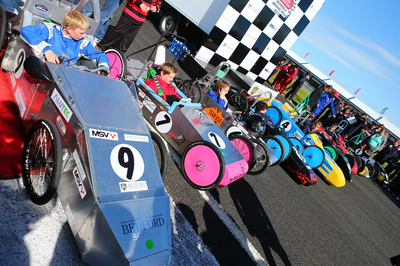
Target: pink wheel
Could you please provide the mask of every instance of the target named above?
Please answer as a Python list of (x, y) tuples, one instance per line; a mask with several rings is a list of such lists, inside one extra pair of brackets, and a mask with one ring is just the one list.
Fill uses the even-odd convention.
[(116, 49), (112, 48), (107, 50), (103, 53), (106, 54), (109, 60), (110, 66), (110, 71), (108, 75), (110, 77), (114, 79), (121, 79), (125, 78), (126, 74), (126, 59), (123, 53)]
[(233, 145), (240, 153), (246, 161), (248, 163), (249, 169), (250, 170), (252, 169), (255, 163), (254, 156), (254, 147), (252, 143), (247, 137), (240, 135), (234, 135), (228, 138)]
[(223, 157), (218, 148), (210, 142), (202, 141), (195, 141), (186, 148), (182, 156), (182, 174), (185, 179), (193, 188), (201, 190), (210, 190), (219, 185), (224, 175), (225, 169), (225, 165)]

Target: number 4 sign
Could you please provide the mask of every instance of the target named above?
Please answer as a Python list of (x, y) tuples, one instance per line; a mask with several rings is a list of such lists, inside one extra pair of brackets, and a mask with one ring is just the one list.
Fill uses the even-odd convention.
[(292, 126), (291, 122), (287, 120), (283, 120), (282, 122), (281, 120), (280, 127), (284, 129), (285, 129), (286, 133), (288, 131), (291, 131), (289, 130), (293, 127)]

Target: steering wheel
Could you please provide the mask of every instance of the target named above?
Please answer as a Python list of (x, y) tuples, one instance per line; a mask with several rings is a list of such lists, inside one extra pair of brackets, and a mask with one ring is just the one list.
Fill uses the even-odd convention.
[(58, 58), (59, 58), (60, 63), (66, 62), (65, 61), (65, 59), (68, 63), (67, 67), (68, 66), (77, 69), (93, 73), (98, 73), (99, 71), (101, 75), (106, 76), (107, 76), (109, 72), (109, 68), (105, 66), (101, 66), (97, 68), (91, 69), (90, 69), (86, 66), (80, 65), (82, 66), (79, 66), (72, 62), (72, 61), (68, 55), (66, 53), (62, 52)]

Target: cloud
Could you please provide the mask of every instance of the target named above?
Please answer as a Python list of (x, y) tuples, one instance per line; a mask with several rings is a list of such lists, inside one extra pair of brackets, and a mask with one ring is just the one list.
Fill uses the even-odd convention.
[(339, 26), (336, 22), (326, 18), (318, 18), (310, 24), (308, 29), (299, 37), (302, 38), (345, 66), (355, 71), (360, 72), (368, 71), (374, 74), (396, 86), (400, 81), (400, 77), (392, 71), (393, 67), (400, 67), (400, 61), (391, 53), (370, 39), (353, 34)]

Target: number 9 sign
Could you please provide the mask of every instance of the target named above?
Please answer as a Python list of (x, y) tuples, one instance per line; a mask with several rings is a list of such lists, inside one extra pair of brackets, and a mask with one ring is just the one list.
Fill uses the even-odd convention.
[(129, 145), (125, 144), (120, 144), (114, 147), (110, 155), (110, 159), (111, 165), (115, 173), (122, 179), (126, 181), (134, 181), (139, 180), (142, 176), (144, 172), (144, 162), (142, 157), (138, 151), (133, 147)]

